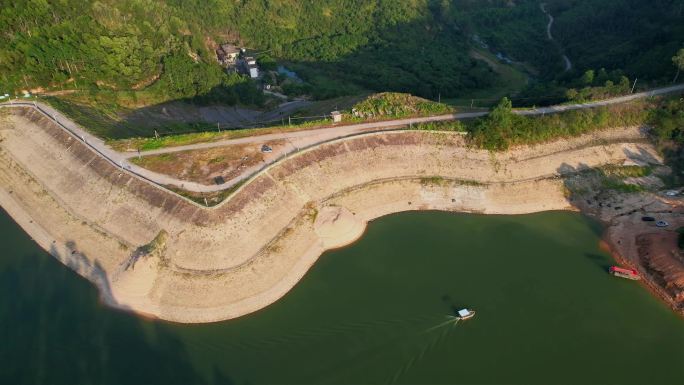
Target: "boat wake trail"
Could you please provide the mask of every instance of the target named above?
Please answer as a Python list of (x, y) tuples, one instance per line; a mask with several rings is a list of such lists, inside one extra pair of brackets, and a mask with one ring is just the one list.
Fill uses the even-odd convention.
[(451, 324), (452, 326), (457, 324), (458, 323), (460, 319), (458, 317), (452, 316), (447, 316), (447, 321), (445, 321), (437, 325), (424, 330), (419, 334), (425, 334)]
[(439, 345), (443, 341), (444, 341), (452, 329), (451, 327), (443, 328), (446, 326), (455, 326), (460, 319), (453, 316), (448, 316), (446, 321), (439, 323), (439, 324), (426, 329), (418, 333), (416, 337), (444, 328), (442, 332), (438, 334), (436, 338), (429, 339), (427, 344), (426, 344), (414, 355), (409, 358), (404, 364), (400, 366), (387, 383), (395, 383), (417, 363), (423, 359), (425, 355)]

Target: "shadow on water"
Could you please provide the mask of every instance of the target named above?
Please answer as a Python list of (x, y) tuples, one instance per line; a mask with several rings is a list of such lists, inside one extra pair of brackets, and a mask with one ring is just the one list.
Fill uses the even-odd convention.
[(591, 253), (585, 253), (584, 255), (587, 259), (591, 260), (594, 264), (596, 266), (601, 269), (602, 272), (607, 272), (610, 267), (612, 264), (607, 260), (605, 256), (597, 254)]
[(443, 302), (448, 306), (450, 313), (450, 315), (454, 316), (458, 316), (458, 311), (465, 308), (464, 304), (457, 303), (453, 301), (450, 295), (446, 294), (441, 297), (442, 302)]
[[(10, 250), (0, 261), (0, 290), (3, 294), (0, 304), (0, 383), (7, 384), (232, 384), (231, 379), (216, 370), (211, 379), (203, 379), (191, 366), (187, 352), (180, 340), (169, 332), (163, 323), (147, 321), (116, 311), (103, 311), (96, 289), (84, 279), (74, 279), (74, 273), (64, 268), (55, 259), (31, 250), (35, 245), (27, 245), (19, 250)], [(104, 276), (102, 268), (96, 263), (91, 266), (86, 258), (76, 258), (70, 266)], [(7, 223), (0, 223), (4, 229)]]

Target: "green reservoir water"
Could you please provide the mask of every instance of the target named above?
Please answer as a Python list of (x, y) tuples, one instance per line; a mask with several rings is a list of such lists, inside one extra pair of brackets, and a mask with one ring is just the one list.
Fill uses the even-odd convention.
[[(611, 258), (598, 249), (600, 227), (578, 214), (553, 212), (521, 216), (486, 216), (423, 212), (389, 216), (371, 224), (366, 235), (352, 247), (326, 253), (295, 289), (271, 307), (240, 319), (205, 325), (182, 325), (142, 319), (101, 306), (94, 288), (37, 247), (4, 213), (0, 213), (1, 249), (0, 261), (0, 384), (205, 384), (320, 383), (615, 384), (684, 384), (684, 322), (637, 283), (606, 275)], [(447, 319), (460, 307), (475, 308), (476, 318), (455, 325)]]

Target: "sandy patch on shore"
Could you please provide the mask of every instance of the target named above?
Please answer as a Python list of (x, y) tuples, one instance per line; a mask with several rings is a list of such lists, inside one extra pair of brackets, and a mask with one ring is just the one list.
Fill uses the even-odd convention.
[(366, 223), (358, 219), (354, 214), (344, 207), (334, 206), (325, 206), (318, 211), (315, 223), (315, 232), (320, 238), (325, 249), (332, 249), (342, 247), (351, 244), (362, 236), (366, 227)]

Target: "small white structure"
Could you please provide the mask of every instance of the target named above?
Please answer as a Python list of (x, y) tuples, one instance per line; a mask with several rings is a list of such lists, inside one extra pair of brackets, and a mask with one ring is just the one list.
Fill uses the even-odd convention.
[(240, 72), (246, 75), (250, 76), (250, 78), (255, 79), (259, 77), (259, 71), (256, 59), (250, 56), (245, 56), (238, 61), (238, 68)]
[(249, 74), (252, 79), (258, 78), (259, 76), (259, 72), (258, 67), (254, 66), (250, 66), (249, 69)]
[(331, 114), (333, 121), (333, 123), (338, 123), (342, 122), (343, 114), (339, 111), (332, 111)]
[(475, 316), (475, 312), (467, 309), (463, 309), (458, 311), (458, 317), (456, 317), (460, 320), (466, 320)]

